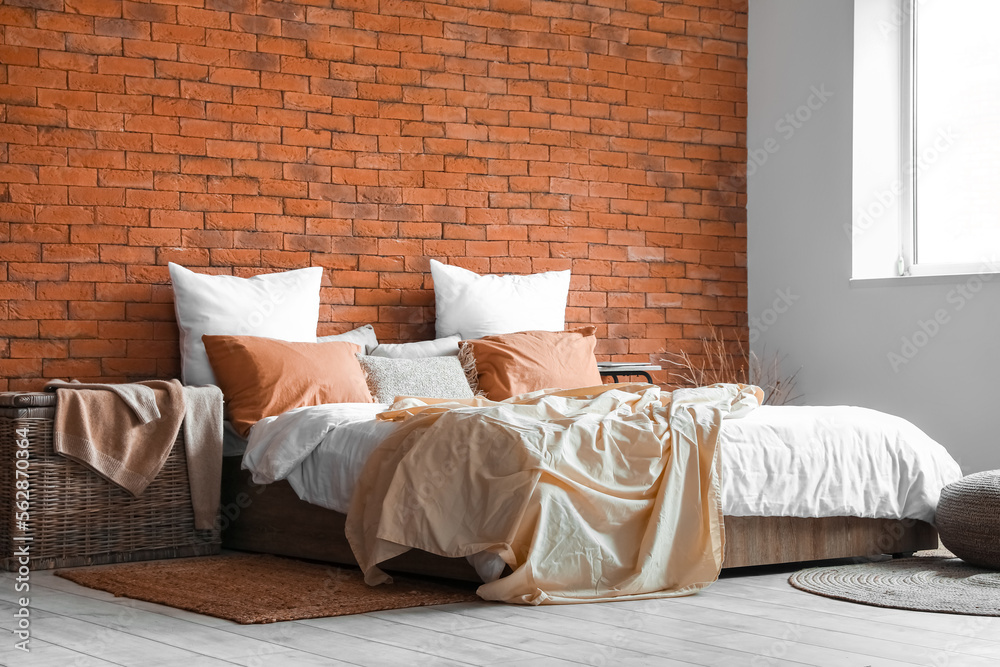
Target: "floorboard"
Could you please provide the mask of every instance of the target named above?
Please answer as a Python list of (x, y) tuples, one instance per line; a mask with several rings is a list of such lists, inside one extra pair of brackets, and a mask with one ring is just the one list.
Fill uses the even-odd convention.
[(733, 571), (698, 595), (683, 598), (534, 608), (486, 603), (464, 603), (348, 616), (249, 626), (88, 589), (43, 571), (31, 573), (31, 654), (13, 649), (13, 615), (18, 597), (11, 574), (0, 574), (0, 633), (8, 638), (0, 648), (0, 665), (12, 667), (118, 666), (127, 667), (213, 667), (226, 665), (263, 666), (504, 665), (514, 667), (563, 667), (573, 665), (654, 665), (658, 666), (787, 665), (898, 667), (947, 664), (974, 667), (999, 664), (1000, 658), (1000, 618), (971, 617), (874, 608), (811, 595), (788, 586), (787, 579), (794, 566)]

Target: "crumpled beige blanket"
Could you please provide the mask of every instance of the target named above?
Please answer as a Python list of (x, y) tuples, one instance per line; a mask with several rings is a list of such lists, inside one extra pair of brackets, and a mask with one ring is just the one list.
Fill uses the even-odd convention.
[(666, 392), (655, 386), (622, 384), (567, 391), (540, 391), (496, 403), (483, 398), (460, 401), (402, 400), (380, 418), (400, 421), (400, 428), (372, 453), (357, 484), (345, 531), (368, 584), (389, 581), (377, 564), (413, 548), (455, 558), (486, 551), (499, 555), (513, 572), (477, 589), (484, 599), (530, 604), (569, 603), (687, 595), (716, 581), (723, 560), (724, 538), (716, 451), (722, 419), (742, 415), (758, 406), (762, 396), (756, 386), (724, 385)]

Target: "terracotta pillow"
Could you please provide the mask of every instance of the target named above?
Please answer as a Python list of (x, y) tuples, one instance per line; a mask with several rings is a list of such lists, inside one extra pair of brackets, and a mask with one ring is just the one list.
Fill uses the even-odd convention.
[(238, 432), (245, 437), (256, 422), (265, 417), (278, 415), (294, 408), (331, 403), (373, 403), (372, 398), (356, 355), (363, 348), (350, 342), (299, 343), (260, 337), (242, 336), (204, 335), (202, 339), (217, 381), (225, 397), (229, 418)]
[(533, 331), (487, 336), (480, 339), (463, 341), (461, 357), (466, 368), (471, 371), (473, 366), (479, 389), (491, 400), (503, 400), (512, 396), (542, 389), (569, 389), (602, 385), (602, 380), (598, 369), (594, 351), (596, 346), (595, 327), (586, 327), (564, 332)]

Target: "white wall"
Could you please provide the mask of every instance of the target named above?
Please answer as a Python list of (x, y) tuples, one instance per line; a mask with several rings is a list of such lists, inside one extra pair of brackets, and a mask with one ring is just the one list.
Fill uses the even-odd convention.
[[(950, 450), (966, 472), (1000, 468), (1000, 433), (995, 425), (1000, 419), (1000, 276), (911, 280), (900, 285), (881, 281), (851, 284), (851, 240), (844, 230), (852, 215), (853, 32), (853, 0), (750, 0), (749, 28), (748, 141), (752, 171), (748, 184), (748, 267), (752, 349), (787, 354), (786, 367), (800, 367), (799, 388), (806, 404), (856, 404), (907, 417)], [(780, 290), (796, 297), (792, 305), (772, 310)], [(920, 323), (936, 319), (944, 322), (930, 336), (922, 332)], [(833, 93), (824, 104), (810, 99), (811, 89)], [(897, 353), (906, 363), (890, 364), (889, 353)], [(798, 111), (803, 121), (785, 117)], [(914, 346), (904, 350), (904, 337)]]

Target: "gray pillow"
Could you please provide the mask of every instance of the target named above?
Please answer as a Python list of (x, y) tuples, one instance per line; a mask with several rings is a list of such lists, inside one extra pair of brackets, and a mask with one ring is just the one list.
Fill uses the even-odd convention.
[(408, 358), (406, 359), (445, 356), (458, 356), (460, 336), (455, 335), (450, 337), (420, 342), (396, 344), (380, 344), (373, 350), (368, 353), (373, 356), (387, 358)]
[(406, 396), (430, 398), (473, 398), (474, 394), (467, 381), (465, 372), (457, 356), (429, 357), (411, 359), (364, 356), (359, 354), (358, 358), (366, 374), (370, 391), (378, 403), (392, 404), (397, 396)]
[(359, 345), (363, 350), (365, 354), (370, 354), (379, 344), (372, 325), (365, 325), (344, 333), (320, 337), (317, 337), (316, 342), (323, 342), (340, 341), (353, 343)]

